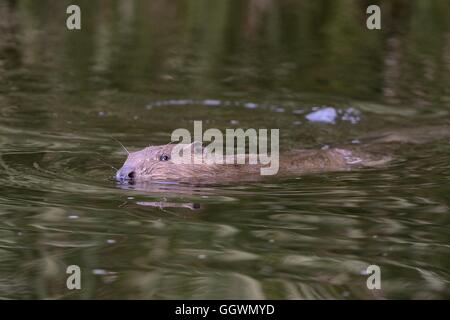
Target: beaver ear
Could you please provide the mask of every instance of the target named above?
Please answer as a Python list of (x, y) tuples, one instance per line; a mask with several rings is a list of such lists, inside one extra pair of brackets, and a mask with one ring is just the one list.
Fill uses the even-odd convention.
[(183, 150), (187, 150), (191, 149), (192, 154), (198, 154), (203, 152), (203, 149), (202, 142), (198, 141), (195, 141), (191, 143), (186, 145), (184, 148), (183, 146)]

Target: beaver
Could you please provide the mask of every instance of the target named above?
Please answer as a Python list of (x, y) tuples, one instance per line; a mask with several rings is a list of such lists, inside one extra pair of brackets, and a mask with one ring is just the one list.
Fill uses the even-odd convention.
[[(222, 164), (216, 163), (190, 163), (182, 164), (172, 161), (171, 155), (175, 144), (169, 144), (160, 146), (150, 146), (138, 151), (129, 153), (128, 157), (123, 165), (116, 173), (116, 179), (121, 182), (165, 181), (178, 182), (212, 183), (217, 181), (228, 182), (239, 180), (254, 180), (262, 178), (260, 171), (262, 164), (250, 164), (248, 160), (251, 155), (245, 155), (246, 162), (238, 165), (235, 161), (226, 161)], [(356, 167), (373, 166), (383, 164), (390, 160), (389, 155), (366, 153), (358, 147), (353, 146), (344, 148), (339, 147), (315, 149), (293, 150), (280, 154), (278, 176), (292, 176), (312, 172), (335, 171), (349, 170)]]
[[(357, 144), (351, 144), (335, 147), (293, 150), (280, 154), (279, 161), (279, 169), (277, 176), (289, 177), (301, 175), (306, 173), (351, 170), (356, 168), (381, 166), (390, 162), (393, 158), (392, 154), (402, 144), (423, 144), (443, 138), (447, 139), (450, 135), (450, 126), (444, 125), (442, 126), (428, 126), (419, 128), (394, 130), (374, 133), (361, 138)], [(247, 180), (258, 180), (265, 177), (260, 175), (261, 164), (250, 164), (247, 155), (245, 163), (236, 165), (236, 161), (226, 161), (222, 164), (214, 163), (191, 163), (185, 164), (175, 163), (171, 157), (172, 152), (176, 144), (168, 144), (159, 146), (150, 146), (138, 151), (129, 153), (128, 157), (122, 167), (116, 172), (116, 178), (119, 182), (132, 184), (138, 182), (155, 182), (160, 181), (164, 182), (211, 183), (223, 183)], [(193, 144), (185, 146), (194, 148)]]

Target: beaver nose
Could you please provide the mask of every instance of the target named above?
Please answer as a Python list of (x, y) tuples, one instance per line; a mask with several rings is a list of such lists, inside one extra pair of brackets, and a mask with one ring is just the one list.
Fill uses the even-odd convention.
[(120, 181), (126, 180), (130, 180), (134, 179), (136, 174), (134, 170), (131, 168), (127, 167), (123, 167), (117, 171), (116, 175), (116, 179)]

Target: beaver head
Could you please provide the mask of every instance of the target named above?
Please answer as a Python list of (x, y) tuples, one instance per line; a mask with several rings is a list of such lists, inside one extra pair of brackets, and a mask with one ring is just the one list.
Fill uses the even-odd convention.
[[(193, 152), (196, 145), (192, 144), (170, 144), (159, 146), (150, 146), (139, 151), (129, 153), (128, 157), (123, 165), (116, 173), (116, 179), (121, 182), (150, 181), (150, 180), (159, 181), (186, 181), (195, 180), (199, 178), (203, 180), (214, 176), (218, 169), (218, 165), (204, 163), (196, 164), (193, 160), (197, 153)], [(175, 161), (173, 151), (178, 152), (177, 150), (184, 152), (187, 150), (193, 151), (189, 155), (191, 160), (186, 163), (182, 163)], [(203, 154), (200, 151), (200, 156)], [(179, 147), (174, 149), (177, 145)]]

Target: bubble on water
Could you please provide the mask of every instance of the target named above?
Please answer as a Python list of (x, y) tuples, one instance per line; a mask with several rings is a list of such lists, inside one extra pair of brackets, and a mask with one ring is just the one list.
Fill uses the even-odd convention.
[(199, 257), (197, 258), (202, 260), (207, 258), (208, 257), (204, 254), (200, 254), (197, 256)]
[(102, 117), (107, 115), (107, 113), (103, 111), (99, 111), (98, 114), (98, 116)]
[(95, 275), (106, 275), (110, 273), (107, 270), (103, 269), (93, 269), (92, 272)]
[(77, 215), (69, 215), (68, 218), (71, 219), (77, 219), (80, 217)]
[(361, 119), (361, 112), (358, 110), (352, 107), (345, 109), (335, 109), (334, 107), (326, 106), (320, 107), (313, 107), (311, 112), (305, 116), (310, 122), (314, 122), (329, 123), (334, 124), (338, 120), (350, 122), (354, 124), (358, 123)]
[(105, 241), (109, 244), (113, 244), (116, 243), (116, 240), (112, 239), (108, 239)]
[(235, 125), (239, 124), (239, 121), (237, 120), (232, 120), (231, 119), (230, 124)]
[(206, 106), (217, 106), (221, 104), (221, 101), (219, 100), (206, 99), (208, 100), (204, 100), (203, 103)]
[(337, 111), (332, 107), (324, 107), (322, 108), (317, 110), (310, 113), (305, 116), (308, 121), (312, 122), (333, 123), (335, 123), (337, 116)]
[(258, 107), (258, 105), (256, 103), (248, 102), (244, 104), (244, 106), (245, 108), (254, 109)]
[(343, 114), (341, 118), (344, 121), (348, 121), (354, 124), (358, 123), (361, 119), (361, 112), (358, 110), (352, 107), (349, 107), (343, 111)]

